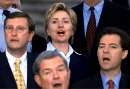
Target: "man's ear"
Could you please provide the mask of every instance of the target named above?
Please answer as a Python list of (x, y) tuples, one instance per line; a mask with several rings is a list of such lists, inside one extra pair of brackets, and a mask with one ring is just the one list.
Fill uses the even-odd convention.
[(124, 50), (122, 56), (122, 60), (126, 58), (128, 54), (128, 50)]
[(32, 32), (30, 32), (29, 42), (31, 42), (35, 33), (34, 32), (33, 30)]
[(39, 86), (41, 87), (41, 83), (40, 76), (39, 75), (35, 75), (34, 78), (34, 79)]

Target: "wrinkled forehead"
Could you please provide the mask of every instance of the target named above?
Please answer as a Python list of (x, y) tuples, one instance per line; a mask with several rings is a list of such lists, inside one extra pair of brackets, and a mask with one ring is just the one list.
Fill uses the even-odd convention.
[(58, 57), (50, 58), (52, 59), (47, 59), (43, 60), (40, 64), (40, 67), (43, 69), (55, 69), (59, 68), (64, 67), (66, 68), (65, 64), (63, 60), (62, 58), (61, 60), (61, 58), (57, 56)]

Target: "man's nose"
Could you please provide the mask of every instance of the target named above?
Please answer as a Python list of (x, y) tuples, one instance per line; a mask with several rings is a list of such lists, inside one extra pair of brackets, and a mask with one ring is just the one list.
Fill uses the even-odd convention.
[(109, 47), (105, 46), (107, 47), (104, 47), (103, 51), (104, 53), (108, 53), (109, 51)]
[(59, 77), (59, 75), (57, 71), (56, 70), (53, 74), (53, 78), (56, 79), (60, 78)]

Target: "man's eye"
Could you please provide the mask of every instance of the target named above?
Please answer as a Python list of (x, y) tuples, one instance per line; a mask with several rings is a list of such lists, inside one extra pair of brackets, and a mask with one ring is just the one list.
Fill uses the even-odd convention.
[(6, 29), (9, 30), (7, 29), (12, 29), (14, 28), (9, 26), (4, 28)]
[(117, 46), (113, 45), (111, 45), (111, 48), (117, 48)]
[(99, 45), (98, 48), (103, 48), (104, 46), (103, 45)]
[(20, 28), (16, 28), (21, 31), (22, 31), (26, 29), (22, 27), (18, 27)]
[(48, 71), (49, 72), (44, 72), (44, 75), (48, 75), (52, 73)]
[(58, 71), (63, 71), (67, 68), (64, 67), (63, 68), (59, 68)]

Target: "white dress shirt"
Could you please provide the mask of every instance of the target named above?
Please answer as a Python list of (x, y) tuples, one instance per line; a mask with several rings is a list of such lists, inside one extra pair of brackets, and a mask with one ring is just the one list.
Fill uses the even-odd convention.
[[(86, 36), (88, 22), (89, 22), (91, 11), (89, 10), (90, 6), (85, 3), (83, 3), (83, 11), (84, 25), (84, 31)], [(102, 0), (100, 3), (94, 6), (94, 12), (96, 21), (96, 25), (97, 27), (100, 19), (100, 18), (103, 7), (104, 3), (104, 0)]]
[(6, 50), (5, 52), (7, 57), (8, 62), (12, 71), (12, 74), (15, 69), (15, 59), (20, 59), (21, 60), (20, 69), (24, 78), (26, 88), (27, 86), (27, 52), (26, 52), (19, 58), (17, 58), (13, 56)]
[[(121, 77), (121, 72), (119, 72), (113, 79), (114, 85), (114, 89), (119, 89), (119, 84)], [(103, 85), (103, 89), (108, 89), (108, 82), (109, 80), (106, 75), (105, 75), (101, 73), (101, 77)]]
[(45, 50), (55, 51), (53, 50), (58, 50), (58, 51), (66, 60), (68, 64), (69, 67), (70, 59), (71, 53), (72, 55), (74, 51), (72, 47), (69, 45), (69, 50), (66, 55), (61, 51), (57, 49), (53, 46), (51, 42), (50, 41), (47, 45), (47, 49)]

